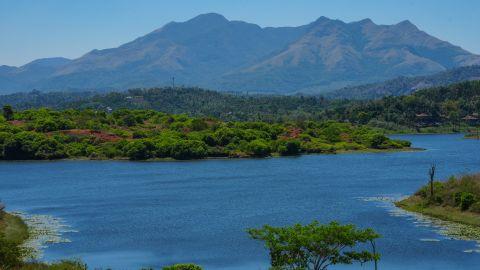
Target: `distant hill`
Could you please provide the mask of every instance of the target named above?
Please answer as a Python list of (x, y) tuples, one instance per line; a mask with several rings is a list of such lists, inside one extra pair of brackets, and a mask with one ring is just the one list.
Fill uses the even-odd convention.
[(224, 93), (196, 88), (167, 87), (163, 88), (139, 89), (134, 89), (122, 92), (115, 92), (100, 94), (93, 92), (56, 92), (44, 93), (37, 91), (12, 94), (0, 96), (0, 106), (8, 104), (13, 105), (15, 110), (45, 107), (57, 109), (92, 109), (101, 113), (107, 113), (122, 109), (148, 109), (177, 114), (186, 114), (191, 116), (212, 117), (228, 121), (260, 121), (274, 122), (297, 121), (307, 124), (306, 120), (313, 120), (317, 121), (330, 120), (363, 124), (398, 131), (412, 131), (412, 129), (432, 125), (445, 127), (449, 130), (455, 130), (459, 126), (468, 124), (464, 117), (473, 117), (478, 118), (480, 111), (480, 81), (470, 81), (420, 90), (410, 94), (396, 97), (389, 96), (373, 100), (337, 100), (314, 96), (288, 95), (250, 95), (230, 93)]
[(411, 94), (397, 97), (391, 96), (375, 100), (351, 100), (340, 103), (327, 109), (324, 113), (328, 119), (342, 120), (357, 123), (397, 130), (405, 127), (419, 129), (426, 127), (436, 127), (441, 126), (448, 127), (443, 131), (458, 131), (460, 126), (475, 125), (479, 125), (480, 103), (480, 80), (476, 81), (468, 81), (459, 83), (419, 90)]
[(13, 106), (17, 110), (46, 107), (56, 109), (67, 109), (71, 108), (80, 109), (90, 108), (101, 111), (115, 110), (124, 108), (133, 109), (150, 109), (169, 113), (180, 114), (184, 113), (193, 116), (203, 116), (214, 117), (226, 120), (252, 120), (277, 121), (307, 119), (319, 119), (319, 113), (331, 102), (321, 97), (314, 97), (275, 95), (246, 95), (231, 93), (224, 93), (196, 88), (166, 87), (164, 88), (136, 89), (120, 92), (113, 92), (102, 94), (91, 92), (51, 92), (45, 93), (37, 91), (16, 93), (7, 95), (0, 95), (0, 106), (8, 104)]
[(480, 80), (480, 66), (476, 65), (454, 69), (428, 76), (408, 77), (401, 77), (383, 82), (342, 88), (329, 93), (326, 96), (330, 98), (353, 99), (374, 99), (381, 98), (385, 96), (395, 96), (406, 95), (419, 90), (439, 86), (445, 86), (454, 83), (465, 81)]
[(171, 85), (171, 78), (175, 77), (178, 85), (191, 85), (223, 91), (233, 91), (286, 94), (299, 93), (321, 93), (346, 86), (382, 81), (400, 76), (415, 76), (432, 74), (458, 67), (480, 64), (480, 57), (451, 44), (431, 36), (420, 30), (408, 20), (394, 25), (378, 25), (368, 19), (356, 22), (348, 23), (323, 17), (307, 25), (295, 27), (270, 27), (262, 28), (254, 24), (238, 21), (230, 21), (218, 14), (202, 14), (185, 22), (172, 22), (146, 35), (116, 48), (92, 51), (79, 58), (71, 60), (62, 58), (40, 59), (21, 67), (0, 66), (0, 93), (9, 93), (18, 91), (83, 89), (94, 90), (122, 89)]

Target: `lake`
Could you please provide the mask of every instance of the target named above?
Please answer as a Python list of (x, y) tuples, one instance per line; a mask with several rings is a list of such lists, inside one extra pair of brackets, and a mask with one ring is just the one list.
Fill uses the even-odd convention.
[[(480, 253), (468, 252), (479, 248), (474, 241), (455, 240), (438, 233), (436, 229), (418, 222), (413, 217), (392, 214), (395, 209), (381, 198), (396, 198), (413, 193), (421, 185), (427, 182), (429, 165), (437, 163), (437, 178), (443, 179), (456, 174), (480, 172), (480, 141), (462, 139), (462, 135), (401, 135), (396, 137), (412, 141), (415, 147), (424, 147), (427, 151), (386, 153), (362, 153), (255, 159), (236, 159), (171, 162), (87, 161), (0, 162), (0, 197), (10, 211), (19, 211), (32, 215), (47, 215), (61, 220), (64, 225), (61, 236), (72, 242), (48, 244), (44, 251), (44, 259), (50, 261), (66, 258), (80, 258), (93, 268), (136, 269), (143, 267), (156, 267), (178, 262), (195, 262), (209, 269), (268, 269), (268, 255), (262, 243), (249, 239), (245, 231), (248, 227), (258, 227), (264, 224), (280, 225), (298, 222), (305, 223), (316, 219), (322, 222), (336, 220), (373, 228), (383, 236), (377, 244), (382, 257), (378, 268), (388, 270), (473, 269), (480, 265)], [(332, 269), (373, 269), (371, 264), (351, 267), (332, 267)]]

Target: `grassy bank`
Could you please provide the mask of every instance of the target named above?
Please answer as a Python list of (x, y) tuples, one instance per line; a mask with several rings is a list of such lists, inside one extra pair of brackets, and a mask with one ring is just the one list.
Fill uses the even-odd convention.
[(0, 231), (4, 236), (5, 240), (21, 245), (26, 239), (27, 241), (29, 234), (27, 225), (23, 221), (20, 217), (7, 213), (1, 213), (2, 217), (0, 220)]
[(433, 189), (433, 197), (431, 194), (429, 185), (424, 186), (418, 190), (415, 194), (401, 201), (396, 202), (396, 206), (411, 212), (416, 212), (443, 220), (450, 221), (473, 226), (480, 227), (480, 174), (474, 175), (467, 175), (459, 177), (451, 177), (448, 181), (442, 182), (434, 182)]
[(80, 262), (74, 261), (64, 261), (52, 264), (41, 263), (37, 262), (24, 262), (23, 259), (27, 251), (21, 246), (29, 238), (29, 228), (22, 219), (18, 216), (8, 213), (3, 210), (3, 205), (0, 205), (0, 270), (4, 270), (8, 269), (15, 270), (86, 270), (86, 266)]

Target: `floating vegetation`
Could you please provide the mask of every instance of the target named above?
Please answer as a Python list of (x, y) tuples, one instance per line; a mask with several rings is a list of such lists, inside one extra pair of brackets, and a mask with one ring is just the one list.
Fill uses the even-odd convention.
[(19, 212), (16, 212), (11, 214), (13, 214), (22, 218), (29, 228), (29, 239), (22, 245), (27, 251), (26, 259), (39, 259), (43, 257), (43, 250), (49, 245), (59, 243), (67, 243), (71, 241), (63, 236), (66, 233), (77, 232), (67, 225), (63, 219), (47, 215), (31, 215)]
[[(395, 206), (395, 202), (405, 199), (407, 196), (397, 196), (395, 197), (383, 196), (377, 197), (360, 197), (357, 199), (367, 202), (375, 202), (377, 206), (386, 209), (390, 216), (397, 217), (402, 217), (411, 220), (416, 227), (423, 227), (430, 228), (435, 232), (447, 239), (473, 241), (477, 242), (475, 249), (464, 250), (467, 253), (480, 253), (480, 228), (473, 226), (443, 220), (414, 212), (410, 212)], [(434, 239), (424, 238), (418, 240), (426, 242), (438, 242), (443, 239)]]

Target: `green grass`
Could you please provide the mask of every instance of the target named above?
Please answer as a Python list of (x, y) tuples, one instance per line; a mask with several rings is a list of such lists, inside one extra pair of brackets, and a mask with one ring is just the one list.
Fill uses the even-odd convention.
[(3, 218), (0, 222), (0, 231), (4, 233), (5, 239), (11, 242), (15, 243), (19, 245), (23, 243), (24, 241), (28, 239), (29, 235), (28, 227), (20, 217), (7, 213), (5, 213)]
[(396, 206), (408, 211), (422, 214), (443, 220), (469, 225), (476, 226), (480, 227), (480, 214), (470, 212), (466, 211), (462, 211), (459, 209), (448, 206), (444, 206), (426, 205), (420, 196), (412, 196), (411, 197), (395, 203)]

